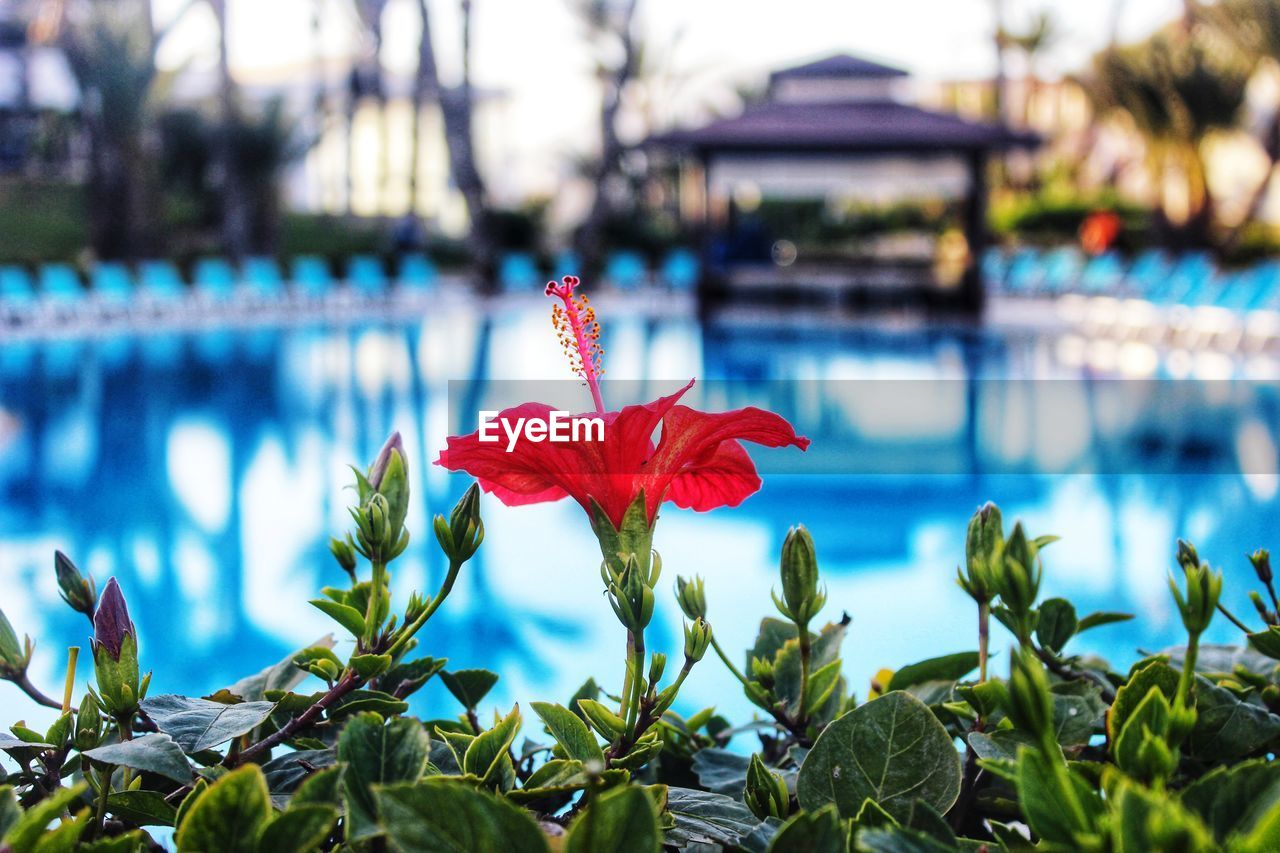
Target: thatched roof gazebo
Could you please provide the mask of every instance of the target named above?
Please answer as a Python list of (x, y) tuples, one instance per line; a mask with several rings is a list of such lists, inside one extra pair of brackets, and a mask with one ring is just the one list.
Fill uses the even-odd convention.
[(961, 225), (967, 247), (963, 271), (948, 288), (935, 281), (930, 264), (879, 264), (862, 259), (839, 263), (827, 258), (820, 270), (800, 260), (789, 266), (712, 261), (712, 280), (728, 295), (780, 279), (800, 286), (807, 280), (826, 288), (892, 289), (977, 311), (983, 302), (977, 262), (986, 243), (987, 163), (993, 152), (1038, 145), (1038, 137), (996, 124), (971, 121), (952, 114), (919, 108), (905, 101), (906, 71), (852, 56), (838, 55), (772, 73), (767, 98), (731, 118), (719, 119), (701, 127), (672, 131), (648, 139), (646, 150), (675, 157), (679, 164), (681, 212), (686, 221), (701, 222), (710, 243), (735, 228), (737, 199), (745, 186), (757, 197), (789, 199), (857, 198), (874, 202), (904, 197), (939, 197), (959, 202)]

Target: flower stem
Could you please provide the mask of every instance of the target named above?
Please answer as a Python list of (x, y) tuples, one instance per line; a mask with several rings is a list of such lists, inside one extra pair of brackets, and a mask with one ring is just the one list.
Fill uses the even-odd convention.
[(380, 559), (374, 559), (372, 563), (372, 580), (365, 621), (366, 625), (366, 633), (364, 639), (365, 651), (372, 652), (378, 637), (380, 602), (382, 588), (385, 582), (386, 570), (386, 563)]
[(62, 704), (41, 692), (30, 680), (25, 671), (21, 676), (15, 679), (13, 683), (35, 702), (46, 707), (62, 710)]
[(63, 702), (61, 708), (63, 714), (71, 713), (72, 707), (72, 702), (78, 658), (80, 650), (79, 646), (71, 646), (68, 650), (68, 663), (64, 686)]
[(1195, 679), (1195, 668), (1198, 655), (1198, 649), (1200, 633), (1189, 633), (1182, 667), (1175, 697), (1175, 706), (1185, 708), (1191, 708), (1191, 694)]
[(396, 656), (438, 609), (451, 592), (464, 561), (451, 560), (448, 571), (440, 589), (421, 614), (411, 623), (403, 627), (397, 637), (386, 653), (390, 655), (394, 660)]
[(711, 644), (713, 649), (724, 664), (732, 674), (736, 678), (745, 686), (748, 682), (746, 676), (733, 664), (720, 645), (714, 633), (711, 639)]
[(990, 631), (989, 627), (990, 615), (990, 604), (984, 601), (979, 603), (978, 610), (979, 676), (979, 682), (985, 682), (987, 678), (987, 670), (988, 664)]
[(1222, 614), (1240, 630), (1246, 634), (1253, 633), (1250, 628), (1234, 615), (1222, 604), (1218, 602), (1217, 608)]
[(109, 766), (101, 771), (99, 775), (99, 795), (96, 806), (95, 823), (98, 834), (104, 832), (106, 820), (108, 803), (111, 787), (111, 780), (112, 770)]
[(628, 700), (625, 721), (628, 728), (635, 726), (640, 715), (640, 708), (641, 700), (644, 695), (644, 683), (643, 672), (645, 656), (645, 645), (643, 631), (636, 632), (632, 652), (630, 671), (630, 689), (631, 695)]
[(800, 727), (804, 729), (808, 715), (808, 684), (812, 657), (811, 640), (807, 624), (797, 626), (799, 630), (800, 674), (800, 690), (798, 703), (797, 722)]

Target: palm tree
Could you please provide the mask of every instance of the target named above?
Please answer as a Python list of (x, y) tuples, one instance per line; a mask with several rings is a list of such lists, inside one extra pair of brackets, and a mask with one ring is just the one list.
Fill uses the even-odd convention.
[(602, 262), (604, 231), (613, 208), (608, 186), (619, 173), (625, 148), (618, 133), (617, 124), (627, 86), (637, 72), (640, 60), (640, 49), (634, 28), (638, 0), (573, 0), (575, 9), (582, 22), (589, 41), (598, 48), (596, 55), (596, 71), (603, 88), (599, 122), (601, 147), (591, 175), (595, 191), (593, 203), (578, 230), (575, 242), (583, 273), (594, 277)]
[(1031, 124), (1031, 110), (1039, 90), (1038, 60), (1043, 53), (1057, 41), (1059, 33), (1055, 19), (1048, 10), (1043, 10), (1034, 15), (1026, 29), (1005, 34), (1005, 43), (1022, 53), (1025, 63), (1025, 86), (1022, 121), (1025, 126)]
[(1163, 30), (1138, 45), (1107, 50), (1095, 57), (1090, 74), (1082, 80), (1096, 111), (1103, 115), (1122, 115), (1144, 140), (1148, 167), (1165, 217), (1172, 206), (1166, 194), (1166, 175), (1177, 173), (1184, 179), (1189, 212), (1182, 227), (1184, 237), (1203, 246), (1210, 243), (1214, 212), (1201, 145), (1212, 132), (1234, 127), (1244, 102), (1249, 73), (1230, 52), (1220, 51), (1200, 25), (1186, 31), (1179, 26)]

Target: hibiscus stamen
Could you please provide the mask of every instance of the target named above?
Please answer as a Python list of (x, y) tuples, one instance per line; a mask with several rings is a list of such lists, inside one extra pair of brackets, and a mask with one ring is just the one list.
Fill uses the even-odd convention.
[(548, 282), (544, 292), (547, 296), (560, 299), (563, 304), (553, 306), (552, 320), (560, 343), (573, 371), (584, 379), (590, 389), (597, 413), (605, 412), (599, 381), (604, 372), (603, 365), (603, 349), (600, 343), (600, 325), (586, 295), (575, 295), (574, 291), (580, 283), (578, 277), (569, 275), (563, 278), (562, 283)]

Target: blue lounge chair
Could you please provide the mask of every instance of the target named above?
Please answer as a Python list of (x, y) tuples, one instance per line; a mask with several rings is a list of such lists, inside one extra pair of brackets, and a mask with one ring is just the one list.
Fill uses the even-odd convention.
[(499, 282), (503, 290), (507, 292), (527, 292), (533, 290), (542, 284), (534, 259), (530, 255), (523, 253), (512, 253), (503, 257), (499, 269)]
[(1243, 303), (1241, 310), (1247, 311), (1266, 310), (1274, 310), (1280, 300), (1280, 262), (1270, 261), (1260, 264), (1254, 268), (1248, 280), (1248, 297)]
[(327, 261), (321, 257), (307, 255), (295, 257), (291, 263), (291, 277), (293, 286), (296, 292), (308, 298), (321, 299), (332, 293), (334, 281)]
[(222, 258), (204, 258), (196, 262), (193, 272), (194, 285), (199, 294), (210, 301), (223, 302), (231, 300), (234, 295), (237, 282), (237, 276), (230, 263)]
[(438, 271), (434, 264), (425, 256), (421, 254), (408, 254), (400, 257), (396, 281), (399, 288), (406, 290), (421, 291), (431, 289), (436, 284), (438, 277)]
[(1021, 295), (1031, 295), (1037, 290), (1043, 278), (1043, 268), (1040, 255), (1035, 249), (1019, 249), (1010, 260), (1005, 281), (1006, 290), (1011, 293)]
[(567, 250), (558, 253), (554, 259), (551, 277), (558, 281), (569, 275), (581, 276), (581, 260), (575, 252)]
[(698, 256), (692, 250), (681, 248), (677, 248), (668, 253), (662, 264), (661, 271), (662, 280), (675, 291), (689, 291), (696, 287), (700, 274), (700, 264)]
[(285, 295), (284, 282), (279, 267), (273, 259), (265, 257), (247, 258), (243, 263), (241, 272), (243, 280), (253, 295), (258, 298), (272, 301), (281, 299)]
[(990, 247), (983, 253), (980, 263), (981, 274), (986, 287), (996, 292), (1002, 291), (1005, 283), (1004, 279), (1008, 272), (1009, 266), (1009, 258), (1002, 249), (995, 247)]
[(1079, 286), (1081, 291), (1090, 295), (1110, 294), (1116, 291), (1122, 283), (1125, 272), (1123, 262), (1115, 251), (1108, 251), (1089, 260), (1080, 273)]
[(116, 306), (127, 306), (132, 298), (135, 286), (133, 278), (126, 267), (122, 264), (114, 262), (104, 262), (96, 265), (91, 274), (91, 292), (100, 303)]
[(1171, 264), (1162, 251), (1155, 250), (1146, 250), (1136, 258), (1125, 276), (1123, 286), (1130, 296), (1147, 299), (1168, 280)]
[(64, 307), (73, 306), (83, 301), (86, 295), (78, 274), (73, 268), (65, 264), (51, 264), (39, 268), (39, 288), (41, 296), (47, 301)]
[(619, 252), (610, 256), (607, 261), (605, 271), (605, 278), (616, 287), (627, 290), (635, 289), (645, 282), (647, 275), (647, 269), (643, 260), (637, 252)]
[(1162, 282), (1156, 283), (1150, 294), (1151, 300), (1158, 304), (1195, 304), (1209, 285), (1216, 273), (1216, 268), (1206, 252), (1192, 252), (1180, 256), (1175, 262)]
[(1060, 294), (1074, 289), (1080, 276), (1083, 264), (1080, 251), (1074, 247), (1062, 247), (1049, 251), (1043, 258), (1043, 274), (1038, 287), (1047, 294)]
[(15, 266), (0, 267), (0, 310), (6, 318), (15, 319), (29, 314), (35, 307), (37, 303), (35, 291), (30, 276), (25, 269)]
[(157, 303), (166, 303), (178, 301), (184, 297), (186, 289), (183, 281), (176, 267), (168, 261), (144, 261), (138, 267), (139, 291), (145, 300)]
[(375, 296), (384, 292), (387, 285), (387, 277), (380, 258), (368, 255), (357, 255), (350, 260), (346, 273), (346, 281), (349, 288), (358, 293), (367, 296)]

